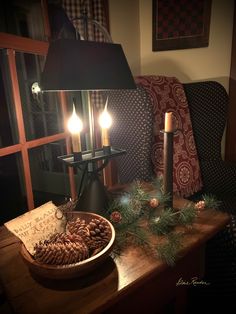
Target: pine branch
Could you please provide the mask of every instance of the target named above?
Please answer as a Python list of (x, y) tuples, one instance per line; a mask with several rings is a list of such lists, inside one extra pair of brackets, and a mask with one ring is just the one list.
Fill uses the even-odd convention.
[(158, 177), (154, 178), (152, 182), (152, 186), (153, 186), (155, 191), (157, 191), (156, 193), (156, 197), (159, 199), (160, 203), (160, 205), (163, 205), (170, 200), (171, 197), (170, 194), (165, 194), (163, 188), (163, 176)]
[(159, 195), (161, 205), (163, 205), (167, 203), (171, 198), (170, 194), (160, 194), (160, 197)]
[(219, 208), (221, 204), (221, 202), (217, 200), (215, 196), (211, 194), (207, 195), (205, 194), (203, 195), (203, 199), (205, 202), (205, 208), (219, 209)]
[(132, 201), (129, 197), (129, 195), (125, 195), (120, 199), (122, 200), (116, 200), (111, 203), (107, 210), (107, 217), (109, 220), (112, 213), (113, 212), (119, 212), (121, 216), (121, 221), (117, 224), (116, 224), (118, 228), (122, 225), (130, 224), (138, 220), (140, 216), (140, 211), (135, 210), (133, 209), (133, 205), (134, 205)]
[(170, 208), (163, 211), (162, 212), (158, 218), (155, 218), (151, 220), (150, 225), (150, 229), (154, 234), (159, 235), (164, 235), (168, 233), (176, 224), (176, 220), (175, 213), (172, 211), (174, 210)]
[(177, 256), (179, 250), (182, 246), (181, 241), (182, 235), (179, 233), (172, 233), (168, 234), (166, 243), (162, 244), (157, 247), (157, 253), (160, 259), (165, 260), (168, 265), (172, 266), (175, 264)]
[(163, 176), (158, 176), (160, 177), (155, 177), (152, 181), (152, 185), (156, 190), (163, 191)]
[(194, 220), (196, 217), (197, 213), (195, 208), (194, 205), (187, 205), (179, 211), (178, 223), (182, 225), (192, 224)]
[(115, 258), (120, 256), (121, 255), (123, 250), (127, 247), (128, 243), (126, 235), (126, 229), (125, 232), (116, 232), (115, 243), (114, 242), (114, 247), (112, 251), (112, 254), (113, 252)]
[(134, 200), (141, 202), (139, 203), (147, 202), (149, 199), (150, 198), (148, 193), (144, 191), (143, 184), (138, 180), (136, 180), (133, 185), (132, 184), (131, 190), (129, 194), (130, 194), (130, 198)]
[(127, 235), (130, 235), (132, 237), (133, 243), (133, 244), (142, 246), (143, 247), (150, 247), (150, 242), (149, 242), (147, 233), (144, 229), (140, 227), (137, 227), (133, 229), (135, 230), (131, 230), (127, 231)]
[[(149, 194), (145, 192), (142, 185), (139, 181), (135, 181), (130, 192), (124, 193), (120, 199), (116, 200), (110, 204), (107, 213), (116, 230), (116, 243), (114, 251), (119, 255), (126, 246), (131, 243), (142, 247), (143, 249), (148, 248), (148, 252), (152, 254), (156, 252), (154, 255), (166, 261), (168, 265), (174, 265), (178, 252), (181, 246), (181, 234), (171, 232), (175, 226), (182, 225), (193, 224), (197, 211), (196, 203), (195, 205), (187, 205), (179, 211), (175, 211), (172, 207), (161, 211), (160, 217), (156, 217), (156, 208), (169, 200), (169, 195), (165, 195), (163, 192), (162, 183), (162, 178), (153, 180), (153, 185), (156, 192), (155, 197), (152, 192)], [(153, 247), (152, 243), (149, 240), (150, 232), (155, 235), (164, 235), (165, 242), (157, 247)], [(204, 199), (205, 207), (217, 208), (220, 203), (211, 195), (204, 195)], [(148, 224), (147, 229), (141, 227), (140, 223), (143, 218), (147, 219)]]

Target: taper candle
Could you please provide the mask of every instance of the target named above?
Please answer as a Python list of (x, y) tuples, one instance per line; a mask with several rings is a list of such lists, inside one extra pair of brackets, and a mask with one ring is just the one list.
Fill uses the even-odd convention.
[(165, 132), (172, 132), (174, 131), (173, 118), (173, 113), (171, 112), (166, 112), (165, 115)]
[(104, 128), (103, 127), (101, 132), (102, 132), (101, 138), (102, 136), (102, 145), (105, 146), (110, 146), (110, 141), (108, 129)]
[(80, 135), (78, 134), (73, 134), (71, 135), (72, 139), (72, 151), (75, 153), (81, 152), (81, 146)]

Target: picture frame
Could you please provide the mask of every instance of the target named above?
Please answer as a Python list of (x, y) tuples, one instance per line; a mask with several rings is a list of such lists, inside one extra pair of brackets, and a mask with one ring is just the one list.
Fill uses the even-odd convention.
[(152, 7), (153, 14), (152, 19), (152, 50), (154, 51), (175, 50), (182, 49), (206, 47), (209, 45), (210, 18), (211, 16), (211, 0), (157, 0), (152, 0)]

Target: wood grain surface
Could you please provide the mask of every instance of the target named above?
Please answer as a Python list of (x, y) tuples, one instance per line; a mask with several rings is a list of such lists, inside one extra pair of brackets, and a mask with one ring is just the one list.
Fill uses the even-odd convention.
[[(184, 229), (185, 234), (182, 248), (180, 252), (180, 257), (174, 267), (168, 266), (165, 262), (155, 259), (147, 254), (140, 248), (129, 246), (119, 258), (114, 259), (110, 257), (101, 265), (92, 272), (83, 277), (58, 281), (40, 278), (31, 273), (19, 254), (20, 242), (4, 227), (0, 227), (0, 281), (6, 294), (8, 301), (15, 313), (24, 314), (36, 314), (59, 313), (64, 314), (79, 313), (122, 313), (132, 309), (132, 313), (156, 313), (168, 303), (176, 299), (176, 306), (183, 305), (180, 301), (185, 292), (185, 287), (177, 287), (176, 283), (181, 278), (188, 280), (194, 277), (201, 278), (204, 272), (204, 244), (219, 231), (224, 228), (229, 221), (229, 216), (225, 213), (220, 212), (213, 209), (208, 209), (200, 213), (192, 227)], [(173, 205), (177, 208), (181, 208), (186, 201), (176, 198)]]

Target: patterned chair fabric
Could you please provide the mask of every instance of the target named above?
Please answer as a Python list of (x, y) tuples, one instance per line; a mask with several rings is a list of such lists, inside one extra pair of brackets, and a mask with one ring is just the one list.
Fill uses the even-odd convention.
[[(231, 214), (231, 219), (228, 226), (207, 243), (206, 252), (206, 281), (212, 283), (205, 289), (198, 289), (196, 296), (198, 301), (201, 300), (200, 307), (205, 303), (209, 305), (207, 309), (209, 312), (214, 303), (217, 310), (222, 307), (227, 311), (226, 308), (234, 309), (236, 312), (233, 296), (236, 297), (236, 165), (223, 161), (221, 155), (221, 142), (227, 118), (228, 100), (228, 96), (223, 86), (217, 82), (212, 81), (206, 82), (183, 84), (188, 101), (200, 165), (203, 182), (203, 189), (198, 197), (203, 193), (215, 195), (217, 199), (221, 201), (220, 210), (227, 212)], [(196, 198), (193, 194), (192, 199)]]
[[(226, 122), (228, 102), (228, 96), (223, 86), (216, 82), (212, 81), (183, 84), (188, 102), (193, 129), (194, 136), (197, 148), (203, 182), (203, 190), (190, 198), (197, 200), (203, 193), (214, 194), (222, 202), (220, 210), (225, 211), (231, 214), (231, 220), (228, 226), (208, 243), (206, 254), (206, 278), (211, 284), (205, 289), (199, 289), (200, 293), (198, 296), (206, 302), (215, 302), (218, 296), (220, 301), (232, 305), (232, 295), (236, 296), (236, 165), (226, 163), (222, 160), (221, 153), (221, 142)], [(108, 93), (109, 101), (109, 109), (115, 118), (114, 125), (111, 135), (111, 141), (113, 145), (127, 150), (127, 154), (119, 158), (118, 163), (118, 170), (121, 183), (131, 182), (135, 179), (146, 180), (150, 180), (153, 175), (151, 160), (151, 155), (153, 132), (153, 119), (152, 106), (149, 98), (144, 88), (139, 84), (136, 91), (120, 91)], [(220, 306), (219, 302), (216, 306)]]
[(221, 153), (221, 141), (226, 123), (228, 103), (228, 96), (223, 86), (217, 82), (211, 81), (206, 82), (192, 83), (184, 84), (185, 92), (188, 100), (195, 139), (197, 147), (204, 187), (204, 192), (213, 194), (226, 203), (227, 204), (222, 203), (221, 209), (236, 214), (236, 166), (222, 160)]
[(117, 162), (119, 179), (120, 183), (126, 183), (131, 182), (135, 179), (141, 179), (139, 180), (149, 181), (153, 175), (152, 165), (150, 156), (151, 154), (151, 147), (153, 132), (153, 118), (152, 107), (148, 96), (144, 88), (140, 86), (137, 86), (137, 90), (126, 90), (107, 92), (108, 100), (108, 108), (113, 118), (113, 122), (112, 129), (110, 134), (112, 146), (124, 149), (128, 152), (124, 155), (116, 159)]

